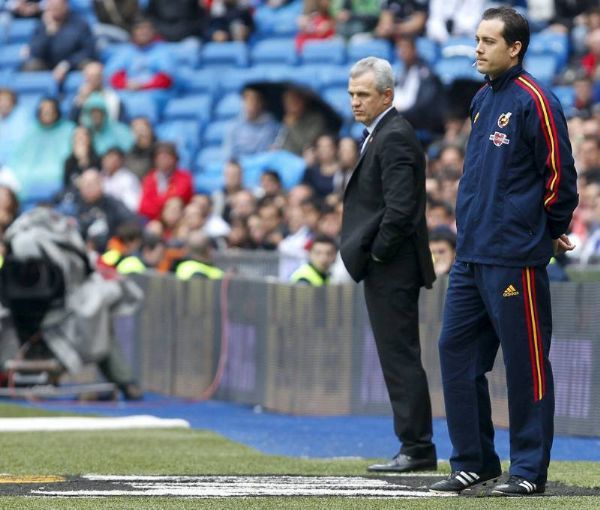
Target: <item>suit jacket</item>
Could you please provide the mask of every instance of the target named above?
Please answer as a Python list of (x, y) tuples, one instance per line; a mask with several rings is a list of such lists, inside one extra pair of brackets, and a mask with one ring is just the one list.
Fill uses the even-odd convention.
[(435, 278), (429, 245), (425, 214), (426, 199), (425, 188), (425, 160), (424, 153), (411, 126), (396, 110), (392, 109), (380, 120), (367, 143), (345, 191), (341, 247), (341, 255), (348, 271), (354, 280), (358, 282), (364, 279), (371, 253), (383, 263), (390, 262), (403, 244), (412, 243), (418, 255), (422, 285), (430, 288)]

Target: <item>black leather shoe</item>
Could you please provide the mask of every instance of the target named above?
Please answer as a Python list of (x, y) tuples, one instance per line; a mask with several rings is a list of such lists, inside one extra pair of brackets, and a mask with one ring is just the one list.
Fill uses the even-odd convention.
[(421, 471), (433, 471), (437, 470), (437, 460), (429, 458), (424, 459), (412, 457), (403, 454), (399, 454), (390, 461), (390, 462), (382, 464), (374, 464), (368, 467), (367, 470), (373, 472), (388, 472), (399, 473)]

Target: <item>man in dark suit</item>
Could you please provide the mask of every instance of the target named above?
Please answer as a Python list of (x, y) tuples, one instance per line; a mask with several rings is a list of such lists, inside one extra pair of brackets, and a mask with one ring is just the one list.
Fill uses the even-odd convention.
[(392, 68), (387, 61), (372, 56), (355, 63), (350, 72), (349, 89), (355, 119), (365, 125), (360, 158), (345, 191), (341, 249), (341, 254), (347, 269), (356, 282), (363, 280), (367, 307), (393, 412), (395, 432), (402, 444), (400, 451), (389, 463), (371, 465), (368, 470), (401, 472), (437, 469), (436, 448), (432, 442), (432, 424), (430, 400), (426, 375), (422, 366), (419, 338), (418, 301), (421, 285), (430, 288), (435, 278), (428, 240), (425, 216), (425, 160), (423, 151), (409, 123), (393, 109), (394, 83)]

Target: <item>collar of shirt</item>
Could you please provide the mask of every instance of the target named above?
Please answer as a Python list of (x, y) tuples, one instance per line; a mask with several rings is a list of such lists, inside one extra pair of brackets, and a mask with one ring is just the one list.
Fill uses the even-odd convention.
[(394, 108), (393, 104), (392, 106), (391, 106), (387, 109), (379, 114), (373, 121), (370, 125), (366, 126), (366, 127), (369, 132), (369, 136), (371, 135), (378, 124), (381, 120), (388, 112)]
[(491, 81), (488, 76), (485, 77), (486, 81), (492, 88), (494, 92), (498, 91), (506, 85), (511, 79), (515, 77), (523, 71), (521, 64), (517, 64), (504, 72), (501, 75)]

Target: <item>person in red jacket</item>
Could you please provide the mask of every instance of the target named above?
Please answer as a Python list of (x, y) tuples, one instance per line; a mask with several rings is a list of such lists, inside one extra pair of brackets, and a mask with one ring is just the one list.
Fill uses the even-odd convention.
[(154, 157), (154, 167), (142, 181), (142, 193), (139, 210), (140, 214), (150, 220), (158, 218), (165, 203), (169, 198), (180, 197), (187, 205), (193, 194), (193, 184), (191, 172), (178, 168), (178, 154), (175, 145), (169, 142), (158, 142), (155, 148)]

